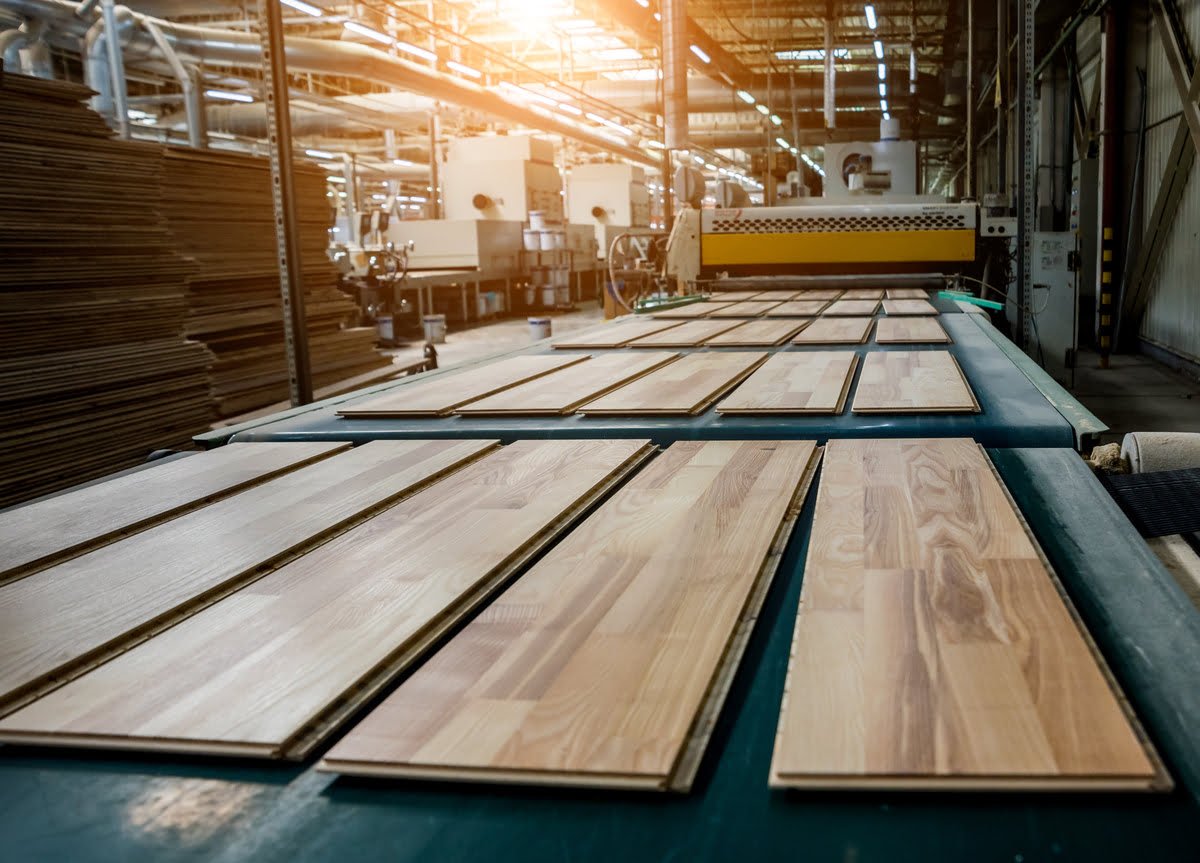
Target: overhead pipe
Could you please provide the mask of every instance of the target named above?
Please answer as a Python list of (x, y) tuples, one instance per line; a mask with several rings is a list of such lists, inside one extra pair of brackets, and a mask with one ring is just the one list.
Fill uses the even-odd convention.
[[(19, 71), (48, 79), (53, 77), (46, 51), (37, 52), (38, 45), (45, 47), (41, 40), (44, 29), (44, 23), (39, 21), (26, 21), (17, 28), (0, 33), (0, 55), (3, 59), (4, 67), (11, 71)], [(26, 50), (28, 63), (22, 60), (21, 50)]]
[(180, 85), (185, 107), (189, 146), (202, 150), (207, 147), (207, 139), (202, 90), (197, 86), (193, 72), (186, 67), (157, 24), (153, 20), (147, 19), (141, 22), (163, 55)]
[(686, 0), (664, 0), (661, 4), (662, 26), (662, 113), (664, 121), (665, 145), (668, 150), (686, 149), (688, 145), (688, 98), (687, 59), (690, 49), (687, 29)]
[(125, 18), (132, 15), (131, 10), (123, 6), (117, 7), (114, 0), (100, 0), (101, 18), (104, 29), (104, 37), (112, 86), (113, 103), (119, 136), (124, 139), (130, 139), (130, 131), (127, 98), (127, 86), (124, 69), (124, 63), (120, 33), (117, 23), (118, 17)]
[[(438, 100), (489, 114), (509, 121), (556, 134), (651, 167), (657, 167), (658, 160), (637, 147), (600, 132), (584, 128), (540, 108), (524, 105), (498, 96), (485, 87), (387, 54), (374, 48), (350, 42), (288, 36), (285, 57), (290, 71), (351, 77), (366, 82), (422, 94)], [(135, 21), (153, 20), (177, 52), (207, 63), (248, 65), (262, 63), (261, 47), (256, 34), (179, 24), (132, 12)], [(76, 17), (77, 4), (68, 0), (3, 0), (6, 5), (27, 16), (47, 19), (57, 36), (82, 36), (87, 25)], [(157, 52), (152, 39), (141, 33), (134, 33), (126, 47), (126, 56), (137, 59)]]

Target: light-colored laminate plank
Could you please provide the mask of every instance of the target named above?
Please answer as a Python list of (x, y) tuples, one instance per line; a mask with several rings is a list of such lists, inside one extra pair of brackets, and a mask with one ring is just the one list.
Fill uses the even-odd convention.
[(725, 291), (715, 290), (710, 296), (710, 301), (725, 302), (738, 302), (755, 299), (762, 292), (753, 290), (729, 291)]
[(793, 339), (793, 344), (860, 344), (866, 341), (873, 322), (873, 317), (820, 317), (812, 322)]
[(374, 418), (448, 415), (460, 406), (540, 376), (588, 359), (588, 354), (533, 354), (515, 356), (448, 374), (439, 374), (426, 379), (419, 376), (412, 382), (365, 400), (346, 404), (338, 410), (338, 414), (345, 417)]
[(979, 407), (969, 384), (951, 353), (944, 350), (917, 350), (913, 351), (877, 351), (867, 354), (857, 387), (852, 408), (854, 413), (954, 413), (979, 412)]
[(529, 556), (566, 531), (577, 515), (650, 453), (646, 441), (523, 441), (496, 450), (208, 608), (0, 721), (0, 740), (265, 757), (302, 757), (355, 709), (426, 651), (436, 637), (497, 589)]
[(350, 444), (325, 442), (306, 443), (265, 442), (233, 444), (165, 463), (0, 513), (0, 584), (40, 568), (74, 556), (287, 471), (293, 470), (348, 448)]
[(705, 301), (700, 301), (669, 309), (657, 310), (652, 313), (653, 317), (663, 319), (687, 319), (702, 318), (733, 304), (729, 302)]
[(880, 306), (880, 300), (866, 300), (842, 299), (832, 303), (821, 313), (825, 316), (873, 316)]
[(901, 343), (950, 343), (951, 339), (936, 317), (885, 317), (878, 320), (876, 327), (875, 340), (878, 344)]
[(798, 291), (797, 290), (765, 290), (757, 294), (755, 298), (758, 301), (767, 301), (782, 302), (791, 300), (797, 297)]
[(819, 315), (829, 303), (823, 300), (812, 300), (802, 299), (781, 303), (766, 312), (766, 317), (813, 317)]
[(457, 413), (464, 416), (512, 415), (562, 415), (572, 413), (576, 408), (676, 359), (677, 352), (621, 352), (605, 354), (554, 373), (517, 386), (459, 408)]
[(882, 288), (853, 288), (845, 290), (840, 299), (845, 300), (879, 300), (883, 298), (884, 292)]
[(805, 288), (797, 291), (792, 298), (793, 300), (810, 301), (818, 301), (831, 302), (840, 298), (843, 293), (843, 289), (818, 288)]
[(858, 355), (852, 351), (805, 351), (776, 353), (725, 399), (717, 405), (717, 412), (732, 415), (833, 414), (842, 412)]
[(829, 441), (819, 488), (771, 774), (775, 786), (1079, 790), (1146, 789), (1157, 782), (1154, 757), (1142, 746), (1109, 681), (981, 449), (971, 440), (837, 440)]
[(701, 345), (709, 339), (740, 325), (742, 321), (725, 319), (727, 320), (699, 320), (687, 322), (664, 332), (657, 333), (629, 342), (625, 347), (642, 348), (694, 347)]
[(775, 301), (744, 301), (733, 304), (713, 313), (710, 317), (715, 318), (753, 318), (762, 316), (779, 304)]
[(805, 326), (809, 320), (791, 319), (761, 319), (748, 321), (709, 340), (705, 344), (709, 346), (744, 347), (771, 346), (783, 344)]
[(581, 407), (580, 411), (586, 415), (693, 415), (703, 411), (747, 376), (768, 357), (767, 353), (738, 351), (689, 354)]
[(884, 312), (891, 316), (935, 316), (939, 314), (938, 310), (926, 299), (887, 299), (883, 301)]
[(679, 321), (665, 320), (640, 317), (612, 322), (587, 332), (569, 336), (554, 342), (552, 346), (556, 349), (598, 349), (619, 347), (637, 339), (681, 325)]
[(887, 288), (886, 293), (886, 299), (929, 299), (929, 292), (923, 289), (917, 288)]
[(639, 473), (335, 745), (320, 767), (350, 773), (686, 791), (776, 564), (773, 553), (785, 542), (818, 454), (808, 441), (677, 442)]
[(77, 670), (94, 665), (141, 635), (194, 611), (328, 535), (475, 458), (496, 445), (493, 441), (376, 441), (364, 445), (254, 487), (117, 542), (0, 587), (0, 708), (10, 709), (43, 687), (65, 681)]

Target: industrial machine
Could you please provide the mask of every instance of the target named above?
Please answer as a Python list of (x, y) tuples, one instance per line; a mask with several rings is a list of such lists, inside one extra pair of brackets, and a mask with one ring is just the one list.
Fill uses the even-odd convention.
[(528, 222), (530, 212), (541, 212), (547, 223), (563, 222), (562, 178), (554, 162), (554, 146), (551, 142), (529, 135), (468, 137), (455, 140), (449, 146), (447, 159), (442, 168), (442, 193), (444, 218), (452, 220), (479, 219)]
[(572, 225), (593, 225), (600, 257), (604, 258), (616, 237), (623, 234), (649, 234), (653, 232), (649, 225), (649, 197), (643, 169), (626, 163), (600, 163), (575, 166), (569, 173), (567, 183), (568, 220)]

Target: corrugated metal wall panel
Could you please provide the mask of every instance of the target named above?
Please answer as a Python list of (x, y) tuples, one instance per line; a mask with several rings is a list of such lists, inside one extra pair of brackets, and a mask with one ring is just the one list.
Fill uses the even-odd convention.
[[(1150, 299), (1141, 329), (1143, 336), (1176, 352), (1192, 358), (1200, 357), (1200, 169), (1199, 165), (1189, 178), (1178, 212), (1154, 275)], [(1179, 111), (1181, 105), (1157, 31), (1152, 30), (1148, 54), (1147, 83), (1147, 122), (1152, 125)], [(1150, 213), (1175, 132), (1175, 121), (1169, 120), (1147, 132), (1144, 211)], [(1182, 0), (1178, 6), (1194, 53), (1200, 40), (1200, 0)]]

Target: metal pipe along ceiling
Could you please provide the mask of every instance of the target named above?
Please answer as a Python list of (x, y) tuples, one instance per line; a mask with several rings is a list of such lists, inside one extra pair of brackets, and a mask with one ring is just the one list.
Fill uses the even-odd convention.
[[(370, 47), (348, 42), (296, 37), (286, 39), (286, 57), (289, 70), (346, 77), (421, 94), (547, 132), (551, 132), (657, 169), (658, 160), (633, 146), (622, 144), (606, 135), (584, 129), (540, 109), (511, 102), (478, 85), (396, 58)], [(132, 13), (137, 21), (149, 20), (158, 26), (169, 43), (178, 52), (204, 62), (219, 64), (256, 65), (261, 64), (261, 48), (257, 34), (184, 25)], [(29, 18), (44, 20), (54, 25), (55, 35), (84, 36), (89, 25), (75, 15), (79, 4), (65, 0), (2, 0), (4, 5)], [(130, 60), (158, 54), (151, 37), (140, 31), (131, 35), (125, 54)]]

